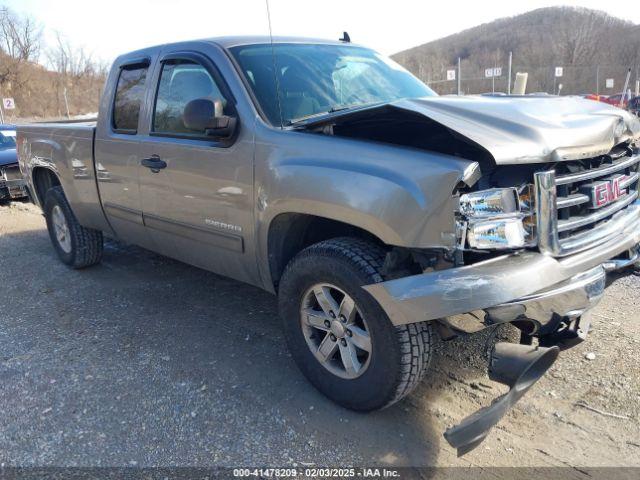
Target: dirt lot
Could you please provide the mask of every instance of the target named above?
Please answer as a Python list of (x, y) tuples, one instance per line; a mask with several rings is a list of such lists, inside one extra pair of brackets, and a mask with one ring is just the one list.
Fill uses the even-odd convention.
[[(439, 344), (440, 354), (427, 381), (408, 399), (384, 411), (362, 415), (339, 408), (315, 391), (296, 369), (284, 345), (273, 296), (253, 288), (124, 244), (108, 241), (102, 265), (81, 271), (68, 270), (54, 255), (40, 212), (30, 204), (0, 205), (0, 269), (3, 284), (0, 296), (0, 463), (7, 465), (124, 466), (316, 465), (571, 466), (571, 476), (581, 477), (583, 466), (640, 466), (640, 313), (637, 308), (640, 277), (631, 276), (617, 280), (594, 313), (593, 329), (587, 342), (562, 354), (558, 362), (475, 451), (460, 459), (441, 436), (442, 431), (504, 391), (486, 378), (483, 354), (496, 333)], [(600, 412), (576, 405), (581, 403)]]

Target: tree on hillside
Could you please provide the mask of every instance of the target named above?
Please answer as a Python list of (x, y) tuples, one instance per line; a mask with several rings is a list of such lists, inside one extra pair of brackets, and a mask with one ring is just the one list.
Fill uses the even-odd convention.
[[(615, 89), (622, 85), (629, 67), (640, 76), (640, 27), (628, 21), (613, 17), (603, 12), (573, 7), (549, 7), (528, 12), (514, 17), (499, 19), (396, 54), (394, 58), (415, 74), (420, 73), (422, 78), (441, 78), (442, 64), (453, 65), (458, 56), (462, 61), (462, 89), (468, 93), (480, 93), (491, 89), (491, 82), (484, 78), (484, 70), (495, 65), (503, 67), (504, 76), (509, 52), (513, 52), (514, 71), (529, 72), (528, 91), (553, 91), (559, 82), (563, 84), (563, 93), (588, 93), (600, 89), (601, 93), (615, 93), (604, 88), (604, 78), (615, 78)], [(441, 82), (433, 85), (436, 90), (442, 93), (451, 93), (455, 91), (455, 82)], [(554, 77), (555, 66), (566, 67), (561, 81)], [(506, 87), (506, 78), (501, 78), (496, 84), (496, 89)]]
[(56, 45), (45, 52), (51, 68), (58, 73), (56, 80), (56, 107), (58, 111), (66, 111), (68, 107), (68, 90), (72, 90), (77, 94), (86, 91), (96, 91), (98, 82), (101, 85), (106, 75), (106, 67), (93, 59), (91, 55), (86, 52), (84, 48), (74, 48), (70, 43), (60, 32), (56, 32)]
[(27, 16), (21, 17), (17, 15), (6, 7), (0, 7), (0, 49), (15, 61), (30, 61), (34, 62), (38, 60), (41, 46), (42, 28), (33, 18)]
[(97, 62), (82, 47), (74, 48), (64, 36), (60, 32), (56, 32), (56, 45), (46, 51), (47, 58), (53, 70), (65, 77), (75, 79), (104, 73), (104, 67)]
[(562, 28), (558, 29), (556, 46), (556, 59), (568, 66), (575, 65), (586, 65), (593, 64), (594, 60), (598, 60), (603, 48), (611, 46), (611, 32), (616, 31), (619, 26), (620, 20), (610, 16), (603, 12), (584, 9), (579, 9), (576, 15), (570, 15), (562, 17)]
[(25, 63), (37, 61), (40, 53), (42, 32), (42, 27), (30, 17), (20, 17), (6, 7), (0, 7), (0, 52), (4, 57), (0, 64), (0, 81), (9, 91), (22, 88), (28, 80), (28, 72), (23, 68)]
[(58, 73), (55, 83), (56, 94), (55, 97), (56, 109), (60, 112), (64, 111), (69, 114), (67, 89), (73, 87), (74, 81), (81, 77), (91, 64), (90, 57), (88, 58), (83, 49), (74, 50), (68, 41), (62, 36), (60, 32), (56, 32), (56, 45), (46, 51), (47, 59), (53, 71)]
[[(75, 48), (59, 34), (54, 48), (47, 48), (42, 39), (42, 27), (30, 17), (20, 15), (5, 7), (0, 7), (0, 90), (3, 96), (15, 97), (16, 109), (11, 114), (23, 117), (57, 117), (66, 113), (68, 104), (70, 114), (80, 113), (84, 114), (96, 111), (105, 75), (105, 65), (95, 61), (83, 48)], [(52, 71), (38, 63), (43, 55)]]

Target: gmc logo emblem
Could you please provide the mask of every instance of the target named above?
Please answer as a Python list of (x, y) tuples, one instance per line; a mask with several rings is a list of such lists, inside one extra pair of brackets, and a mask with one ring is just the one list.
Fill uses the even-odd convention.
[(612, 179), (596, 183), (591, 186), (591, 192), (592, 208), (600, 208), (609, 204), (615, 201), (627, 193), (627, 190), (620, 187), (621, 180), (627, 177), (623, 176), (619, 176)]

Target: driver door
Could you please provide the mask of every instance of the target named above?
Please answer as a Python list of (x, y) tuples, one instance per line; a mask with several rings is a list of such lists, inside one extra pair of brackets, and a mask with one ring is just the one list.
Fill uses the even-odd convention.
[(148, 104), (152, 106), (149, 116), (148, 128), (140, 142), (140, 190), (144, 224), (161, 254), (234, 278), (253, 283), (258, 275), (252, 243), (245, 240), (253, 237), (253, 140), (249, 134), (241, 131), (232, 139), (209, 137), (205, 131), (192, 131), (183, 123), (183, 110), (190, 101), (201, 98), (223, 101), (225, 115), (237, 116), (232, 96), (214, 64), (209, 58), (195, 52), (176, 52), (167, 54), (162, 58), (154, 79), (156, 83), (155, 96)]

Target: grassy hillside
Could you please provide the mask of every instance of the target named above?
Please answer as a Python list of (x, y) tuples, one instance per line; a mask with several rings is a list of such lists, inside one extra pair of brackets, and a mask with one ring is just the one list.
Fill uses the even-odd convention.
[(0, 51), (0, 96), (5, 97), (11, 97), (15, 99), (16, 109), (4, 112), (6, 121), (12, 121), (18, 118), (27, 119), (61, 118), (66, 116), (65, 89), (70, 115), (83, 114), (96, 111), (104, 80), (104, 74), (83, 72), (82, 74), (63, 73), (49, 70), (37, 63), (31, 62), (17, 62)]
[[(496, 80), (495, 89), (506, 92), (506, 77), (509, 52), (513, 52), (513, 72), (524, 71), (529, 73), (528, 91), (554, 91), (554, 66), (564, 67), (563, 77), (556, 79), (556, 84), (563, 83), (562, 93), (584, 93), (593, 92), (598, 88), (602, 94), (621, 91), (628, 68), (632, 68), (632, 80), (635, 81), (640, 60), (640, 27), (622, 19), (613, 17), (603, 12), (581, 8), (565, 7), (552, 7), (535, 10), (515, 17), (501, 19), (395, 54), (394, 58), (422, 79), (431, 82), (433, 87), (441, 93), (455, 93), (456, 82), (446, 82), (446, 70), (455, 68), (459, 56), (461, 58), (463, 89), (466, 93), (481, 93), (492, 89), (491, 80), (485, 79), (485, 69), (496, 66), (502, 67), (503, 75)], [(608, 90), (605, 86), (605, 78), (615, 78), (614, 88)]]
[(96, 111), (105, 75), (105, 67), (91, 58), (83, 49), (73, 46), (61, 35), (57, 33), (55, 44), (45, 44), (42, 37), (43, 27), (31, 17), (18, 14), (5, 6), (0, 6), (0, 98), (12, 97), (15, 101), (15, 109), (5, 111), (5, 121), (12, 122), (21, 119), (53, 118), (87, 113)]

